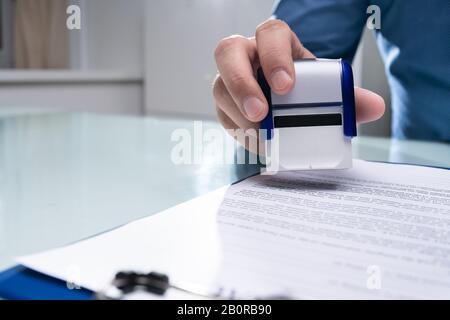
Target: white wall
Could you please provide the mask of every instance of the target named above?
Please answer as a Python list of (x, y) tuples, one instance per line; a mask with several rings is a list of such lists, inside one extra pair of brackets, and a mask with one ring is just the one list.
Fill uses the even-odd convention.
[(356, 71), (361, 80), (360, 85), (362, 87), (373, 91), (381, 95), (385, 99), (386, 107), (386, 112), (382, 118), (374, 122), (362, 125), (359, 128), (359, 133), (364, 135), (381, 136), (390, 136), (391, 132), (390, 124), (391, 120), (391, 112), (390, 103), (391, 105), (390, 91), (385, 72), (385, 67), (380, 55), (373, 32), (367, 29), (366, 29), (363, 36), (361, 46), (361, 56), (362, 56), (360, 69)]
[(266, 19), (270, 14), (273, 0), (172, 0), (168, 1), (147, 1), (146, 11), (145, 46), (146, 50), (145, 71), (145, 87), (146, 107), (147, 113), (172, 113), (211, 118), (215, 116), (215, 108), (211, 90), (211, 84), (216, 73), (216, 68), (213, 55), (214, 50), (219, 40), (226, 36), (237, 33), (250, 36), (254, 34), (255, 26)]
[[(82, 65), (87, 69), (125, 70), (138, 74), (142, 74), (144, 53), (143, 36), (143, 21), (145, 0), (81, 0), (82, 10), (84, 16), (83, 21), (84, 35), (83, 44), (85, 48)], [(152, 3), (155, 1), (151, 0), (147, 3)]]

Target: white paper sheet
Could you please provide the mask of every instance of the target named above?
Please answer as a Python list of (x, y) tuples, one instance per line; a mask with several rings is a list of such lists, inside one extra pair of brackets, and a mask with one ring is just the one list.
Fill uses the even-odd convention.
[(354, 160), (354, 168), (348, 170), (326, 171), (283, 172), (273, 176), (256, 176), (234, 185), (220, 189), (150, 217), (134, 222), (102, 235), (66, 247), (16, 259), (18, 262), (30, 268), (93, 290), (103, 289), (118, 270), (155, 271), (167, 273), (175, 284), (186, 286), (196, 286), (213, 290), (222, 286), (226, 293), (234, 292), (237, 297), (282, 295), (294, 298), (375, 298), (450, 298), (450, 170), (367, 162)]

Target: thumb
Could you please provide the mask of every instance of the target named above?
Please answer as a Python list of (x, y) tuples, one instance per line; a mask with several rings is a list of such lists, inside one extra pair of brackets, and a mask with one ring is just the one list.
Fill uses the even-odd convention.
[(355, 87), (355, 91), (356, 117), (358, 123), (364, 123), (374, 121), (382, 117), (384, 113), (385, 109), (385, 103), (383, 98), (377, 94), (373, 92), (363, 88)]

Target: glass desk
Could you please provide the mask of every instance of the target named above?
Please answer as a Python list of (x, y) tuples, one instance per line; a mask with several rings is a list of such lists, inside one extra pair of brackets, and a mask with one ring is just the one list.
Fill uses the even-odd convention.
[[(202, 164), (176, 165), (171, 161), (171, 152), (177, 142), (170, 139), (175, 129), (185, 128), (192, 133), (194, 126), (193, 121), (151, 117), (145, 118), (85, 114), (45, 113), (26, 114), (0, 113), (0, 271), (14, 265), (12, 257), (61, 246), (106, 231), (128, 222), (154, 213), (199, 195), (259, 172), (258, 165), (221, 164), (208, 160)], [(450, 146), (446, 144), (394, 140), (379, 138), (359, 137), (354, 140), (354, 157), (364, 159), (450, 167)], [(206, 122), (202, 125), (204, 130), (221, 128), (214, 122)]]

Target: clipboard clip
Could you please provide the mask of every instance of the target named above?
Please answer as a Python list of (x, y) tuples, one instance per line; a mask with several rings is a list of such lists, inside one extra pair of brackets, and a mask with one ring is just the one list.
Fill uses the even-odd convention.
[(272, 295), (259, 297), (255, 296), (251, 297), (242, 297), (237, 295), (235, 289), (227, 290), (223, 287), (219, 287), (216, 292), (207, 292), (207, 291), (197, 287), (187, 285), (179, 286), (170, 283), (168, 275), (159, 272), (139, 273), (131, 271), (122, 271), (117, 273), (109, 286), (105, 289), (95, 293), (95, 298), (99, 300), (119, 300), (124, 299), (127, 295), (137, 291), (141, 291), (157, 295), (162, 296), (170, 289), (178, 290), (190, 294), (197, 296), (204, 299), (228, 299), (232, 300), (239, 299), (269, 299), (273, 300), (278, 299), (293, 299), (293, 297), (285, 294)]
[(121, 271), (116, 274), (109, 287), (96, 293), (94, 298), (101, 300), (119, 300), (124, 298), (129, 294), (137, 291), (141, 291), (161, 296), (165, 294), (169, 288), (172, 289), (178, 290), (204, 298), (209, 299), (216, 299), (221, 297), (221, 290), (216, 293), (208, 293), (198, 289), (176, 286), (170, 283), (168, 276), (162, 273), (152, 271), (148, 273), (139, 273), (131, 271)]

